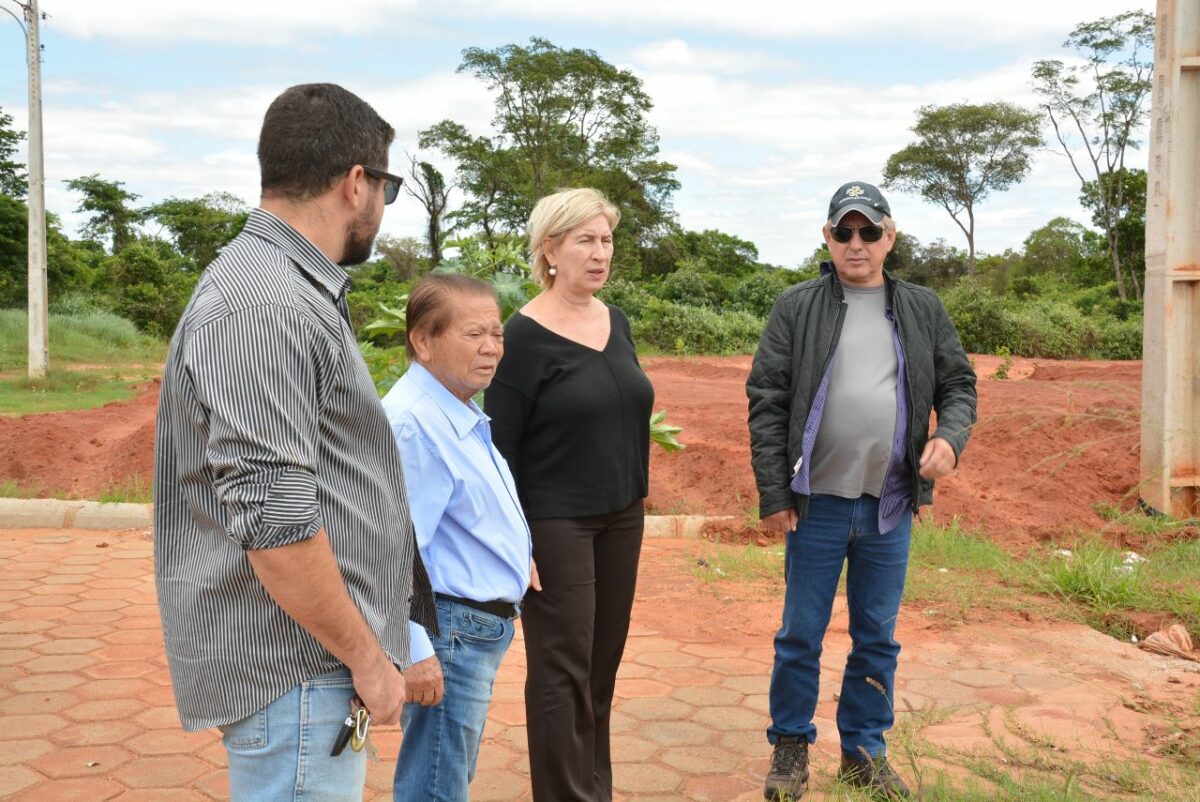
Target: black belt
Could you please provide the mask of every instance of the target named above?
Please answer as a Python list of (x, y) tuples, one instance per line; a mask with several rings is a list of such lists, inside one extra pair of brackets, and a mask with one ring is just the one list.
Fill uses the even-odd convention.
[(435, 593), (436, 598), (460, 604), (499, 617), (512, 620), (519, 616), (519, 607), (517, 603), (496, 600), (492, 601), (478, 601), (449, 595), (441, 593)]

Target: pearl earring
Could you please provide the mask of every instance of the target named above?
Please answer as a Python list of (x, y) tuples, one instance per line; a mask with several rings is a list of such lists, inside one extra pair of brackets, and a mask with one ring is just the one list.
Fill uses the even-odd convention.
[(548, 271), (549, 275), (554, 276), (557, 274), (557, 270), (555, 266), (551, 265)]

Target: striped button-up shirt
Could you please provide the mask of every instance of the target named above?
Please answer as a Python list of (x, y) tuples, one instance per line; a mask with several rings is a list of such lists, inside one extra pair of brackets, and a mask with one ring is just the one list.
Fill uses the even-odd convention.
[(308, 677), (340, 668), (341, 663), (273, 601), (255, 575), (245, 551), (280, 547), (326, 532), (350, 596), (392, 660), (405, 669), (409, 664), (408, 619), (437, 630), (429, 581), (416, 548), (399, 456), (373, 383), (359, 352), (346, 312), (347, 275), (298, 232), (268, 212), (255, 209), (242, 232), (205, 271), (172, 339), (162, 384), (155, 450), (155, 572), (166, 650), (181, 721), (190, 730), (235, 722), (257, 711)]

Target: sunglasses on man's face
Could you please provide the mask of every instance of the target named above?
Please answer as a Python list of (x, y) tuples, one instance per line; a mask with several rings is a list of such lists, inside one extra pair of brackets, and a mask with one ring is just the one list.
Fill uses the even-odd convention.
[(385, 188), (384, 199), (385, 205), (393, 203), (396, 199), (403, 183), (403, 178), (399, 177), (382, 170), (368, 166), (363, 165), (363, 170), (367, 175), (385, 182)]
[(878, 241), (883, 237), (884, 231), (883, 226), (873, 224), (856, 227), (839, 225), (831, 227), (831, 235), (834, 241), (844, 244), (850, 242), (855, 232), (858, 232), (860, 239), (865, 243), (873, 243)]

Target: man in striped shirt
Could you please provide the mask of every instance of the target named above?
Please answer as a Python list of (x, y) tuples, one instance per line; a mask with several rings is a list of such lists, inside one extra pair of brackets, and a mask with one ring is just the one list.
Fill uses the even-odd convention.
[(179, 713), (186, 730), (220, 727), (229, 758), (231, 794), (235, 800), (360, 799), (365, 777), (365, 752), (329, 753), (356, 696), (379, 724), (395, 723), (406, 696), (401, 669), (409, 668), (409, 619), (437, 631), (430, 585), (415, 545), (399, 455), (348, 319), (346, 266), (367, 260), (386, 205), (395, 199), (401, 181), (385, 172), (393, 130), (366, 102), (336, 85), (293, 86), (273, 102), (265, 116), (259, 143), (263, 198), (239, 236), (206, 269), (172, 339), (162, 385), (155, 453), (155, 573), (165, 641)]

